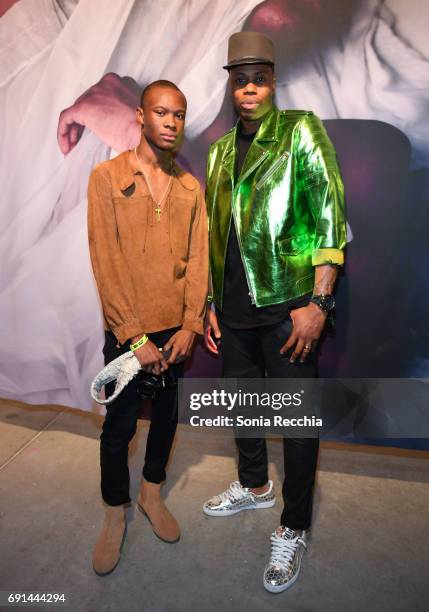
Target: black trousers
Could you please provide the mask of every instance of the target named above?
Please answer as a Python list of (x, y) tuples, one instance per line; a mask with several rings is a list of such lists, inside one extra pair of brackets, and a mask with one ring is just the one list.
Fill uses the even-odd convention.
[[(279, 324), (246, 329), (231, 328), (220, 321), (222, 339), (220, 347), (223, 360), (223, 376), (234, 378), (262, 378), (266, 376), (274, 378), (313, 378), (317, 376), (317, 361), (316, 352), (309, 354), (303, 364), (296, 361), (292, 365), (289, 361), (291, 351), (283, 356), (278, 352), (292, 332), (292, 322), (289, 316)], [(282, 489), (284, 504), (284, 508), (281, 517), (281, 524), (293, 529), (309, 529), (311, 521), (313, 489), (315, 477), (319, 444), (319, 438), (283, 438), (284, 454), (284, 469), (285, 475)], [(239, 453), (238, 464), (239, 479), (242, 486), (252, 488), (264, 485), (268, 480), (268, 462), (266, 442), (264, 438), (236, 438)]]
[[(136, 431), (138, 417), (141, 410), (143, 401), (137, 391), (140, 383), (140, 374), (127, 385), (114, 402), (106, 406), (107, 411), (100, 438), (101, 494), (106, 503), (113, 506), (130, 502), (129, 490), (130, 482), (128, 463), (128, 446)], [(152, 416), (147, 441), (144, 466), (142, 472), (145, 479), (150, 482), (161, 483), (166, 477), (165, 471), (177, 427), (178, 395), (177, 386), (163, 388), (152, 402)], [(103, 351), (106, 364), (129, 350), (129, 341), (118, 348), (116, 339), (112, 332), (106, 331)], [(162, 347), (179, 328), (172, 328), (147, 335), (158, 347)], [(169, 371), (176, 378), (183, 376), (183, 364), (170, 366)], [(107, 396), (113, 393), (115, 383), (109, 383), (106, 387)]]

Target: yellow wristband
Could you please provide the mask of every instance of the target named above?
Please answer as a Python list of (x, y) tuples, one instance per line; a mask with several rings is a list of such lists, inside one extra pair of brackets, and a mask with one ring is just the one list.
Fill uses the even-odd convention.
[(144, 345), (149, 339), (147, 335), (145, 333), (138, 341), (133, 344), (130, 345), (130, 350), (134, 352), (135, 351)]

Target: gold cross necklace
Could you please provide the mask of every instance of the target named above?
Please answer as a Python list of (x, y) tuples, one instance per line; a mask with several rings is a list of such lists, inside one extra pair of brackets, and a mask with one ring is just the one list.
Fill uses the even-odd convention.
[(172, 158), (170, 161), (170, 178), (166, 187), (161, 197), (158, 202), (156, 201), (149, 181), (143, 169), (143, 165), (137, 153), (136, 146), (134, 149), (135, 156), (148, 188), (152, 199), (155, 205), (155, 212), (157, 215), (157, 220), (160, 221), (160, 217), (162, 210), (161, 206), (170, 188), (173, 177), (173, 167)]

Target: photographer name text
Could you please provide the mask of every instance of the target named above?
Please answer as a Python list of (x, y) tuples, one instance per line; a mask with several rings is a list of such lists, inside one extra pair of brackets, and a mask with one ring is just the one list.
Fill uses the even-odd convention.
[(322, 419), (312, 416), (306, 416), (294, 418), (283, 417), (280, 415), (275, 415), (272, 417), (265, 417), (261, 416), (252, 418), (239, 415), (232, 417), (221, 415), (212, 418), (204, 417), (197, 415), (192, 415), (189, 420), (191, 426), (198, 427), (323, 427)]

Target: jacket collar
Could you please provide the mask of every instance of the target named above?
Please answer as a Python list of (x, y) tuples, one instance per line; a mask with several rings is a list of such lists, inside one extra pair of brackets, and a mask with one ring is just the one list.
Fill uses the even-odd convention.
[[(115, 158), (115, 173), (118, 177), (119, 188), (125, 197), (133, 194), (135, 187), (135, 177), (137, 174), (141, 174), (141, 171), (133, 168), (129, 158), (129, 151), (125, 151)], [(173, 177), (173, 188), (175, 183), (174, 179), (178, 179), (180, 185), (188, 191), (195, 191), (198, 184), (196, 180), (188, 173), (183, 171), (177, 163), (173, 159), (173, 168), (174, 172)]]
[[(273, 105), (272, 109), (267, 113), (262, 122), (249, 149), (239, 177), (236, 183), (241, 183), (250, 174), (264, 161), (271, 149), (273, 144), (278, 142), (278, 134), (280, 113), (277, 107)], [(230, 132), (230, 136), (222, 160), (224, 167), (233, 180), (236, 161), (237, 151), (236, 143), (237, 137), (237, 131), (239, 120)]]
[(115, 172), (117, 175), (119, 188), (124, 195), (126, 195), (126, 191), (130, 189), (135, 183), (135, 176), (139, 171), (134, 169), (131, 164), (129, 159), (130, 151), (125, 151), (119, 155), (115, 159)]

